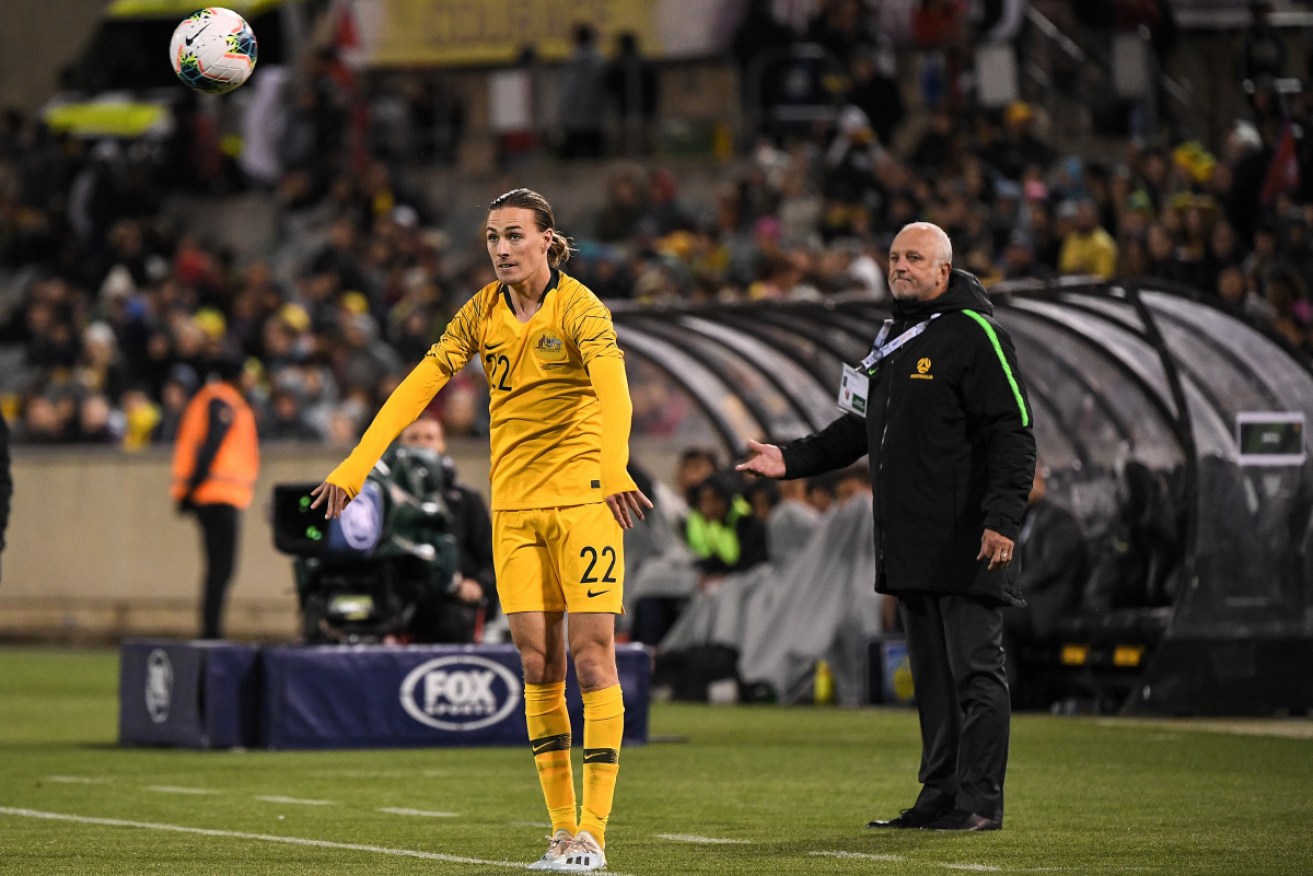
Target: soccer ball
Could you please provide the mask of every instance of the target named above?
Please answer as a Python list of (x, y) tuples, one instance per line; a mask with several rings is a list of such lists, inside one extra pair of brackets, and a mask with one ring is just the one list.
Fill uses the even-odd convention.
[(196, 12), (181, 22), (174, 31), (170, 46), (170, 58), (174, 71), (182, 82), (194, 91), (216, 94), (227, 93), (242, 85), (250, 76), (256, 63), (258, 50), (255, 35), (243, 17), (237, 13), (223, 7), (207, 7)]

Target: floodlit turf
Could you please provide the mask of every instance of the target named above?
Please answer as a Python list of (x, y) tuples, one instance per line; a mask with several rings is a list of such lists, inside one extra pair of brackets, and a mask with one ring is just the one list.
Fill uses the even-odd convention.
[[(1023, 715), (1015, 719), (1006, 828), (1000, 833), (973, 835), (867, 831), (867, 819), (896, 814), (916, 793), (917, 732), (914, 713), (901, 710), (660, 705), (653, 708), (651, 732), (666, 741), (625, 748), (608, 850), (611, 871), (636, 876), (675, 874), (831, 874), (1073, 873), (1307, 874), (1313, 871), (1313, 743), (1306, 720), (1245, 726), (1246, 734), (1197, 729), (1197, 725)], [(514, 872), (540, 855), (548, 828), (529, 754), (520, 748), (291, 752), (217, 752), (117, 748), (116, 652), (0, 649), (0, 874), (169, 874), (492, 874)]]

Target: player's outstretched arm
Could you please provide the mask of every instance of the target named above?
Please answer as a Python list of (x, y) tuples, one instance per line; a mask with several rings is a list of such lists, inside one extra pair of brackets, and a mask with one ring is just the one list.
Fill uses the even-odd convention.
[(349, 456), (330, 473), (323, 483), (311, 493), (316, 497), (311, 506), (315, 509), (324, 503), (326, 518), (333, 519), (359, 493), (370, 470), (400, 432), (414, 421), (450, 377), (439, 365), (433, 355), (425, 357), (393, 391)]
[(747, 443), (747, 448), (751, 456), (745, 461), (735, 467), (737, 471), (750, 473), (769, 478), (783, 478), (786, 472), (786, 468), (781, 449), (775, 445), (761, 443), (750, 439)]

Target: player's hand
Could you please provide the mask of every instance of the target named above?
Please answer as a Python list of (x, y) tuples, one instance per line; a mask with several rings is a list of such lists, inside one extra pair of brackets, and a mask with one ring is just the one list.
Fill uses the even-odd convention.
[(639, 520), (645, 519), (644, 510), (654, 508), (652, 501), (640, 490), (635, 489), (609, 495), (604, 499), (614, 517), (623, 529), (633, 528), (635, 524), (635, 517)]
[(747, 443), (747, 449), (752, 454), (746, 461), (735, 466), (736, 471), (752, 473), (759, 476), (778, 479), (785, 475), (786, 468), (780, 448), (775, 445), (761, 443), (750, 439)]
[(1009, 566), (1013, 560), (1015, 544), (1012, 540), (991, 529), (985, 529), (982, 538), (980, 551), (976, 560), (989, 559), (988, 571), (992, 571)]
[(312, 509), (324, 506), (325, 518), (331, 520), (339, 517), (345, 507), (351, 500), (346, 490), (338, 486), (325, 481), (311, 491), (314, 501), (310, 504)]

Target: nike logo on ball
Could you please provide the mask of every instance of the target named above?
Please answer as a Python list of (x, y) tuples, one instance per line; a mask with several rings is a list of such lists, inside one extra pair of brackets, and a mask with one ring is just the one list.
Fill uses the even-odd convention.
[(185, 38), (185, 43), (187, 46), (191, 46), (194, 40), (209, 27), (212, 22), (207, 22), (203, 27), (194, 34)]

